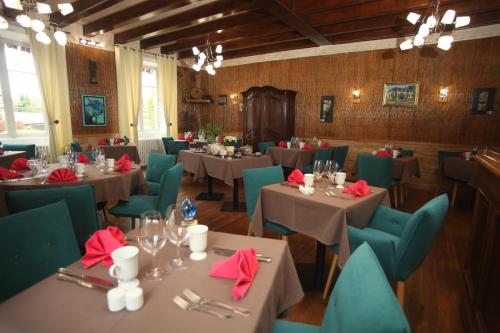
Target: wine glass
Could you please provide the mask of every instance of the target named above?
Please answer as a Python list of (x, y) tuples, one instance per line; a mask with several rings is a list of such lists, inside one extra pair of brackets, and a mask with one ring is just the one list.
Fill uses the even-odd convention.
[(187, 239), (189, 235), (187, 225), (183, 225), (183, 221), (179, 214), (179, 210), (171, 205), (167, 210), (166, 217), (169, 216), (167, 220), (167, 231), (168, 239), (176, 245), (176, 258), (172, 259), (170, 264), (173, 269), (177, 270), (181, 270), (187, 268), (186, 261), (181, 257), (180, 250), (181, 244)]
[(165, 246), (167, 239), (167, 226), (164, 219), (161, 218), (160, 212), (153, 210), (147, 211), (141, 214), (141, 219), (140, 223), (138, 240), (139, 244), (146, 252), (150, 253), (153, 257), (151, 270), (145, 273), (143, 277), (144, 280), (157, 281), (162, 281), (162, 276), (165, 272), (165, 269), (156, 266), (155, 258), (158, 252)]
[(315, 160), (314, 163), (313, 168), (313, 172), (315, 179), (315, 181), (319, 181), (322, 177), (324, 173), (324, 162), (321, 160)]

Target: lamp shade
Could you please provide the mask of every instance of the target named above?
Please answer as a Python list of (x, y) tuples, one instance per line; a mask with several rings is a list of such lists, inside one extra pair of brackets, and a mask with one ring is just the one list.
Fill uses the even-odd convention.
[(410, 12), (407, 17), (407, 20), (414, 25), (417, 23), (420, 17), (420, 15), (416, 13), (412, 12)]
[(2, 16), (0, 16), (0, 29), (8, 29), (9, 25), (5, 18)]
[(50, 5), (42, 2), (37, 2), (37, 10), (39, 14), (48, 14), (52, 13), (52, 11)]
[(415, 47), (416, 46), (419, 47), (424, 45), (425, 41), (424, 38), (420, 37), (421, 36), (416, 36), (413, 43)]
[(440, 21), (444, 24), (452, 24), (454, 20), (456, 13), (454, 10), (447, 10)]
[(217, 55), (216, 58), (218, 61), (222, 61), (223, 60), (223, 56), (221, 55)]
[(469, 25), (470, 21), (470, 16), (460, 16), (456, 18), (455, 27), (458, 28)]
[(23, 8), (21, 4), (20, 0), (4, 0), (4, 5), (9, 8), (20, 10), (23, 10)]
[(23, 14), (16, 16), (16, 21), (22, 26), (26, 28), (32, 27), (31, 26), (31, 21), (30, 17), (24, 14)]
[(419, 28), (417, 36), (420, 36), (424, 38), (428, 36), (430, 32), (429, 26), (425, 23), (424, 23), (422, 24), (421, 24), (420, 28)]
[(195, 56), (201, 53), (200, 52), (200, 51), (196, 46), (192, 48), (192, 51)]
[(66, 45), (67, 41), (67, 38), (66, 33), (65, 33), (62, 31), (57, 31), (54, 33), (54, 37), (58, 44), (62, 46)]
[(426, 23), (430, 29), (434, 28), (436, 26), (437, 22), (436, 17), (433, 15), (432, 15), (427, 18)]
[(217, 54), (218, 52), (218, 54), (222, 53), (222, 45), (218, 44), (220, 45), (217, 45), (215, 50)]
[(214, 66), (215, 68), (219, 68), (221, 65), (222, 64), (221, 61), (217, 60), (218, 61), (214, 62)]
[(36, 32), (41, 32), (45, 29), (45, 25), (42, 21), (37, 19), (33, 19), (32, 21), (31, 19), (31, 28)]
[(65, 16), (73, 12), (73, 6), (69, 3), (61, 3), (63, 4), (58, 4), (58, 7), (62, 15)]
[(51, 41), (49, 37), (46, 33), (42, 31), (43, 32), (38, 32), (35, 37), (37, 41), (38, 41), (42, 43), (47, 45), (51, 43)]
[(195, 64), (191, 67), (196, 71), (200, 71), (201, 70), (201, 66), (197, 64)]
[(413, 44), (411, 40), (412, 39), (407, 39), (407, 40), (401, 43), (400, 45), (400, 49), (404, 51), (405, 50), (407, 50), (413, 48)]

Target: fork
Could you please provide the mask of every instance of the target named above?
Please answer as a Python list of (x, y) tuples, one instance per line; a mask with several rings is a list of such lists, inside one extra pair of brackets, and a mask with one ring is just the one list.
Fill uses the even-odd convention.
[(198, 310), (196, 311), (207, 313), (217, 317), (221, 319), (230, 319), (231, 315), (222, 314), (218, 312), (204, 308), (201, 308), (199, 305), (190, 303), (181, 297), (176, 295), (173, 299), (174, 303), (180, 307), (181, 309), (189, 311), (194, 310)]
[(208, 299), (198, 295), (191, 290), (187, 288), (183, 290), (183, 294), (191, 301), (195, 304), (202, 305), (211, 305), (228, 310), (241, 315), (246, 316), (250, 315), (250, 310), (242, 308), (235, 306), (231, 306), (215, 300)]

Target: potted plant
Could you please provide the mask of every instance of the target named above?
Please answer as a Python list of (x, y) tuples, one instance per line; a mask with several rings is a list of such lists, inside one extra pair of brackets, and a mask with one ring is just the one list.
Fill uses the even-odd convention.
[(226, 148), (227, 152), (228, 152), (228, 156), (232, 156), (234, 154), (234, 150), (235, 146), (237, 143), (237, 138), (234, 136), (225, 136), (224, 141), (223, 143)]
[(222, 128), (217, 127), (209, 123), (202, 129), (205, 134), (211, 139), (211, 143), (216, 143), (216, 140), (218, 136), (222, 135), (223, 130), (222, 129)]

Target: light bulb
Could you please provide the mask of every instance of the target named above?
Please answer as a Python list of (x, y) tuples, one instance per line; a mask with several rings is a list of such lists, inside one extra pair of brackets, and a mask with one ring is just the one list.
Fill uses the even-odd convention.
[(42, 31), (43, 32), (38, 32), (35, 37), (37, 41), (38, 41), (42, 43), (47, 45), (51, 43), (51, 41), (49, 37), (46, 33)]
[(200, 57), (198, 58), (205, 60), (206, 58), (206, 56), (204, 52), (201, 52), (198, 56)]
[(212, 68), (211, 70), (207, 70), (208, 74), (213, 75), (217, 74), (216, 73), (214, 69)]
[(447, 35), (439, 37), (438, 41), (438, 45), (440, 43), (450, 44), (452, 43), (454, 39), (453, 36), (450, 35)]
[(57, 31), (54, 33), (54, 37), (58, 44), (62, 46), (66, 45), (67, 41), (67, 38), (66, 33), (65, 33), (62, 31)]
[(212, 70), (213, 70), (213, 65), (210, 64), (205, 67), (205, 68), (207, 71)]
[(470, 16), (461, 16), (456, 18), (455, 27), (458, 28), (469, 25), (470, 21)]
[(218, 61), (222, 61), (223, 60), (223, 56), (221, 55), (217, 55), (216, 58)]
[(197, 64), (195, 64), (191, 67), (196, 71), (200, 71), (201, 70), (201, 66)]
[(192, 48), (192, 51), (195, 56), (199, 54), (200, 54), (200, 51), (199, 50), (196, 46)]
[(218, 52), (218, 54), (222, 53), (222, 45), (218, 44), (220, 45), (217, 45), (215, 50), (217, 54)]
[(456, 12), (453, 10), (447, 10), (440, 21), (444, 24), (452, 24), (454, 20)]
[(69, 3), (61, 3), (63, 4), (58, 4), (58, 7), (62, 15), (65, 16), (73, 12), (73, 6)]
[(417, 23), (421, 15), (418, 14), (413, 12), (410, 12), (407, 17), (407, 20), (414, 25)]
[(9, 25), (5, 18), (1, 16), (0, 17), (0, 29), (8, 29)]
[(52, 11), (50, 5), (45, 3), (39, 2), (37, 2), (37, 9), (39, 14), (48, 14), (52, 13)]
[(451, 47), (451, 43), (438, 43), (437, 46), (439, 48), (446, 51), (450, 49)]
[(198, 58), (197, 64), (200, 66), (202, 66), (205, 61), (205, 59)]
[(20, 0), (4, 0), (4, 5), (9, 8), (20, 10), (23, 10), (23, 8), (21, 4)]
[(31, 28), (36, 32), (41, 32), (45, 29), (45, 25), (42, 21), (37, 19), (33, 19), (32, 21), (31, 19)]
[(434, 15), (432, 15), (427, 18), (426, 22), (429, 28), (431, 29), (435, 27), (437, 23), (437, 21)]
[(416, 36), (413, 43), (415, 47), (416, 46), (419, 47), (424, 45), (425, 41), (424, 38), (420, 37), (421, 36)]
[(215, 68), (219, 68), (220, 67), (222, 63), (221, 62), (217, 60), (218, 61), (214, 62), (214, 66)]
[(420, 27), (417, 35), (420, 36), (424, 38), (428, 36), (430, 32), (429, 27), (426, 23), (422, 23)]
[(401, 43), (400, 45), (400, 49), (404, 51), (405, 50), (407, 50), (413, 48), (413, 44), (411, 40), (412, 39), (407, 39), (407, 40)]
[(31, 26), (31, 21), (30, 17), (24, 14), (23, 14), (16, 16), (16, 21), (22, 26), (26, 28), (32, 27)]

